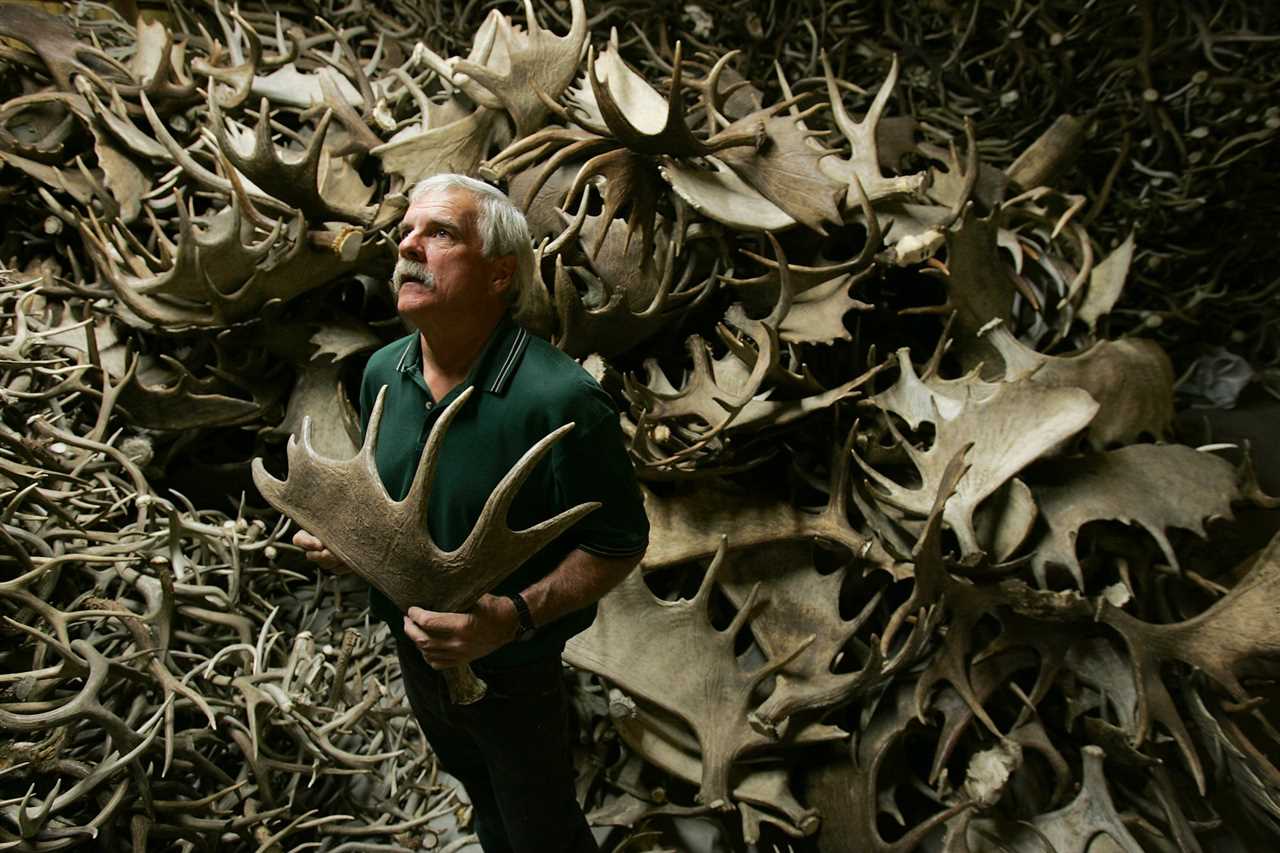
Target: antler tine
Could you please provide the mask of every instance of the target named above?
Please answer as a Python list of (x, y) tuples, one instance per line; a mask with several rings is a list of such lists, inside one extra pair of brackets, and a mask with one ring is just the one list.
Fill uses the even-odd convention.
[[(332, 109), (326, 108), (317, 123), (311, 139), (300, 160), (290, 163), (275, 154), (275, 145), (271, 140), (270, 101), (264, 96), (260, 101), (253, 151), (249, 159), (244, 159), (234, 150), (228, 151), (228, 157), (244, 172), (252, 170), (255, 183), (261, 178), (268, 179), (268, 184), (277, 183), (293, 188), (310, 188), (315, 186), (324, 137), (333, 116)], [(263, 187), (274, 195), (278, 195), (273, 188)], [(221, 137), (218, 142), (225, 147), (225, 143)], [(278, 174), (273, 174), (273, 170), (278, 170)]]
[[(556, 429), (540, 440), (526, 452), (511, 470), (504, 476), (488, 499), (476, 527), (482, 528), (487, 522), (504, 519), (515, 496), (532, 471), (556, 442), (575, 427), (575, 422), (569, 422)], [(536, 536), (554, 527), (556, 535), (579, 518), (599, 506), (599, 501), (580, 505), (524, 530), (515, 532), (515, 536)]]
[(686, 127), (682, 95), (682, 42), (678, 39), (674, 48), (670, 90), (670, 95), (668, 101), (667, 126), (671, 126), (673, 122), (677, 122)]
[[(638, 317), (654, 317), (659, 315), (667, 306), (674, 281), (674, 270), (677, 251), (672, 242), (668, 246), (659, 285), (650, 304), (643, 311), (636, 313)], [(686, 266), (681, 278), (680, 287), (684, 286), (692, 276), (695, 266), (691, 263)], [(598, 252), (607, 231), (603, 229), (592, 252), (593, 256)]]
[(867, 236), (862, 250), (857, 257), (850, 262), (851, 268), (860, 268), (871, 263), (883, 240), (883, 233), (868, 196), (859, 177), (854, 173), (850, 179), (850, 189), (856, 192), (860, 207), (866, 220)]
[(459, 577), (459, 585), (448, 602), (449, 607), (460, 610), (471, 606), (480, 594), (494, 586), (529, 556), (554, 539), (584, 516), (601, 506), (600, 502), (583, 503), (525, 529), (513, 532), (507, 525), (506, 516), (511, 503), (520, 487), (553, 444), (575, 426), (571, 421), (549, 434), (528, 450), (495, 487), (467, 539), (459, 549), (444, 559), (459, 559), (465, 565), (474, 567), (463, 577)]
[(301, 428), (301, 444), (302, 452), (309, 456), (317, 455), (313, 443), (313, 429), (314, 423), (311, 415), (304, 415), (303, 422)]
[(730, 624), (721, 634), (731, 644), (740, 631), (762, 606), (766, 605), (769, 600), (760, 598), (761, 581), (756, 581), (752, 586), (744, 602), (732, 619)]
[(833, 448), (830, 472), (830, 488), (829, 501), (823, 515), (838, 525), (847, 521), (852, 489), (852, 470), (853, 448), (857, 433), (855, 423), (841, 443)]
[[(950, 228), (963, 214), (972, 197), (977, 184), (979, 165), (974, 123), (970, 116), (965, 116), (964, 127), (967, 145), (967, 152), (964, 167), (964, 182), (956, 201), (946, 219), (940, 224), (940, 228)], [(1023, 294), (1039, 310), (1039, 302), (1035, 293), (1028, 288), (1019, 287)], [(952, 143), (951, 148), (951, 162), (958, 164), (959, 160)]]
[[(772, 660), (768, 661), (752, 674), (750, 684), (753, 689), (767, 678), (778, 673), (810, 647), (817, 640), (817, 634), (810, 633), (805, 637), (798, 641), (795, 646), (785, 653)], [(781, 729), (775, 729), (777, 736), (782, 734)]]
[(766, 327), (776, 330), (790, 311), (794, 297), (794, 287), (785, 252), (778, 240), (772, 232), (766, 232), (777, 262), (780, 282), (778, 299), (769, 315), (762, 321)]
[[(421, 460), (404, 502), (412, 517), (425, 519), (441, 447), (451, 424), (474, 391), (474, 386), (464, 389), (444, 411), (431, 429), (421, 455)], [(376, 426), (371, 415), (369, 431), (376, 445), (377, 433)], [(379, 392), (378, 405), (380, 406), (387, 389), (387, 385)], [(380, 422), (381, 408), (374, 408)], [(370, 462), (374, 458), (370, 452)]]
[[(523, 531), (510, 531), (505, 515), (516, 492), (553, 444), (574, 426), (569, 423), (539, 441), (517, 461), (493, 490), (464, 544), (452, 551), (443, 551), (432, 537), (426, 523), (426, 513), (441, 448), (451, 424), (475, 390), (467, 387), (444, 411), (432, 427), (408, 493), (403, 500), (391, 500), (375, 465), (378, 436), (388, 388), (384, 385), (377, 396), (360, 452), (345, 461), (321, 457), (311, 446), (309, 421), (304, 421), (301, 442), (291, 442), (288, 451), (290, 473), (284, 482), (265, 473), (260, 459), (253, 460), (253, 478), (267, 501), (313, 533), (340, 559), (405, 611), (414, 606), (456, 612), (466, 610), (484, 593), (493, 589), (536, 551), (601, 504), (583, 503)], [(484, 688), (462, 670), (447, 675), (454, 700), (464, 705), (481, 697)], [(354, 523), (349, 516), (353, 508), (365, 516)]]
[(870, 146), (871, 151), (877, 150), (874, 136), (875, 128), (897, 81), (899, 66), (897, 54), (893, 55), (890, 69), (862, 121), (856, 122), (852, 120), (845, 108), (828, 59), (824, 50), (822, 57), (829, 97), (831, 101), (833, 118), (841, 131), (851, 140), (856, 139)]
[(728, 534), (722, 534), (714, 556), (706, 572), (692, 601), (699, 609), (704, 609), (710, 598), (711, 591), (723, 567), (727, 550)]
[(721, 100), (721, 94), (718, 90), (719, 79), (728, 63), (742, 51), (736, 49), (730, 51), (719, 58), (710, 70), (705, 80), (706, 89), (704, 97), (709, 115), (727, 126), (732, 122), (723, 115), (723, 104)]

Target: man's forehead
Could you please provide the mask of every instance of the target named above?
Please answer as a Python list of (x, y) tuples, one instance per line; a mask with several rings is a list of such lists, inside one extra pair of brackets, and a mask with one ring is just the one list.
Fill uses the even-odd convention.
[(424, 218), (430, 220), (443, 221), (459, 224), (469, 223), (474, 215), (476, 205), (475, 200), (471, 193), (455, 188), (431, 190), (414, 199), (404, 214), (403, 221)]

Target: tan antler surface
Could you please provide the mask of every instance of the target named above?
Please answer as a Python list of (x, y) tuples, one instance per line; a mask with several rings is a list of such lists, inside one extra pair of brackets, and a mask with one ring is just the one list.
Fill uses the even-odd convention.
[[(127, 3), (0, 4), (0, 246), (0, 849), (230, 848), (458, 846), (469, 813), (450, 785), (405, 785), (449, 768), (427, 745), (404, 698), (394, 637), (368, 627), (362, 575), (403, 605), (463, 610), (583, 512), (559, 500), (508, 512), (547, 468), (631, 489), (631, 472), (528, 442), (494, 460), (461, 530), (431, 538), (474, 407), (450, 410), (425, 459), (389, 460), (391, 446), (363, 439), (344, 391), (372, 352), (403, 334), (387, 285), (411, 185), (444, 170), (502, 185), (529, 220), (534, 273), (515, 320), (586, 369), (613, 404), (647, 510), (650, 545), (637, 572), (601, 602), (597, 623), (570, 642), (576, 796), (617, 850), (786, 849), (826, 853), (1113, 853), (1274, 849), (1280, 834), (1280, 550), (1274, 402), (1280, 351), (1273, 240), (1255, 221), (1269, 198), (1265, 154), (1280, 125), (1258, 96), (1274, 88), (1275, 24), (1253, 3), (1056, 3), (1023, 15), (991, 15), (991, 3), (792, 3), (783, 16), (746, 3), (682, 3), (678, 14), (607, 0), (470, 4), (424, 18), (424, 3), (179, 3), (163, 22)], [(263, 501), (236, 501), (256, 453), (262, 490), (356, 566), (359, 574), (319, 578), (287, 543), (292, 521)], [(1203, 451), (1177, 445), (1204, 419)]]
[(1046, 530), (1035, 543), (1031, 567), (1040, 586), (1046, 586), (1049, 565), (1066, 566), (1081, 589), (1085, 586), (1084, 572), (1076, 553), (1076, 542), (1085, 524), (1104, 519), (1113, 519), (1142, 528), (1156, 541), (1170, 566), (1180, 565), (1166, 530), (1177, 527), (1205, 536), (1205, 520), (1231, 516), (1231, 503), (1240, 498), (1232, 465), (1220, 457), (1180, 445), (1138, 444), (1106, 452), (1054, 460), (1045, 467), (1061, 479), (1037, 485), (1033, 490)]
[(457, 71), (489, 90), (510, 114), (517, 127), (518, 135), (524, 136), (538, 129), (548, 113), (543, 99), (557, 99), (573, 80), (587, 36), (587, 16), (583, 0), (571, 0), (572, 21), (570, 30), (563, 38), (540, 26), (531, 3), (526, 2), (527, 33), (514, 27), (509, 17), (497, 15), (495, 40), (503, 45), (502, 58), (490, 56), (490, 65), (459, 58), (456, 63)]
[(518, 490), (552, 445), (574, 427), (572, 422), (558, 428), (528, 450), (495, 488), (464, 544), (449, 552), (437, 546), (426, 527), (426, 513), (439, 454), (449, 426), (473, 391), (467, 388), (442, 414), (430, 434), (408, 495), (401, 502), (389, 498), (376, 470), (375, 456), (386, 391), (384, 386), (375, 403), (361, 452), (347, 461), (320, 457), (311, 445), (309, 418), (304, 423), (301, 443), (291, 438), (288, 449), (290, 473), (284, 482), (268, 475), (260, 459), (253, 460), (253, 479), (266, 500), (321, 539), (332, 552), (404, 610), (415, 605), (443, 611), (464, 611), (534, 554), (600, 504), (583, 503), (525, 530), (513, 531), (506, 527), (505, 516)]
[(944, 416), (937, 407), (931, 419), (936, 427), (936, 441), (924, 452), (904, 442), (904, 450), (917, 467), (925, 486), (912, 490), (888, 479), (865, 464), (860, 456), (854, 457), (883, 492), (883, 501), (922, 516), (927, 514), (946, 467), (960, 447), (973, 443), (972, 469), (948, 504), (943, 518), (953, 527), (966, 554), (981, 550), (972, 520), (977, 506), (1029, 463), (1045, 455), (1087, 425), (1099, 406), (1086, 392), (1075, 388), (1042, 388), (1028, 381), (998, 384), (994, 390), (964, 385), (964, 395), (953, 417)]
[[(347, 461), (325, 458), (316, 453), (311, 442), (310, 418), (304, 420), (301, 443), (291, 437), (288, 448), (289, 474), (283, 482), (267, 473), (260, 458), (253, 460), (253, 481), (269, 503), (318, 537), (355, 572), (392, 600), (403, 612), (414, 606), (449, 612), (463, 612), (547, 544), (600, 504), (596, 502), (580, 504), (525, 530), (513, 531), (506, 526), (506, 514), (519, 488), (553, 444), (574, 427), (573, 421), (560, 427), (532, 446), (494, 488), (468, 538), (454, 551), (438, 547), (427, 530), (426, 517), (437, 461), (449, 426), (473, 391), (469, 387), (444, 411), (430, 433), (409, 492), (401, 502), (389, 498), (376, 469), (378, 434), (387, 390), (385, 385), (376, 399), (361, 452)], [(455, 700), (464, 703), (484, 695), (461, 695), (451, 686)], [(461, 677), (467, 691), (477, 688), (464, 673)]]
[[(694, 730), (702, 755), (702, 776), (699, 797), (704, 805), (714, 808), (728, 808), (732, 767), (745, 754), (779, 747), (777, 740), (751, 729), (746, 718), (758, 687), (802, 653), (814, 641), (812, 634), (753, 670), (744, 670), (734, 654), (735, 637), (757, 614), (763, 602), (756, 583), (727, 629), (719, 632), (711, 623), (707, 608), (724, 559), (726, 545), (723, 541), (692, 600), (667, 601), (654, 596), (639, 573), (632, 573), (600, 601), (598, 618), (588, 630), (569, 640), (563, 655), (572, 665), (604, 676), (624, 691), (671, 712)], [(790, 744), (813, 743), (840, 738), (840, 730), (816, 723), (790, 735)], [(694, 647), (704, 651), (674, 670), (667, 663)]]

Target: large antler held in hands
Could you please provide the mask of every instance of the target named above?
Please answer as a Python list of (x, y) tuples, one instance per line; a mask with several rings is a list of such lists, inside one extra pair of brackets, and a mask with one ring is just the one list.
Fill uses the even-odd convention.
[[(507, 511), (520, 487), (554, 443), (575, 426), (570, 421), (531, 446), (495, 487), (467, 539), (456, 550), (446, 551), (437, 546), (427, 529), (426, 514), (440, 450), (449, 426), (473, 391), (469, 388), (445, 409), (430, 433), (408, 494), (401, 502), (390, 499), (376, 469), (375, 456), (386, 391), (385, 385), (376, 399), (361, 452), (347, 461), (321, 457), (311, 445), (310, 418), (304, 420), (300, 443), (292, 436), (288, 446), (289, 475), (283, 482), (267, 473), (260, 459), (253, 460), (253, 479), (266, 501), (322, 540), (328, 549), (405, 611), (414, 606), (449, 612), (465, 611), (534, 554), (599, 505), (598, 501), (580, 504), (525, 530), (513, 531), (506, 526)], [(466, 666), (445, 670), (453, 700), (462, 705), (479, 700), (484, 694), (484, 684)]]

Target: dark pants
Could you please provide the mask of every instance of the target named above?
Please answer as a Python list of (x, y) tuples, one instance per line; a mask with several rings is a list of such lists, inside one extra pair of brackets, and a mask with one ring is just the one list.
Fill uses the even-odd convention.
[(475, 830), (485, 853), (596, 853), (598, 849), (575, 795), (567, 697), (558, 656), (553, 655), (530, 663), (503, 669), (475, 667), (476, 672), (488, 685), (488, 693), (479, 702), (464, 706), (451, 704), (443, 677), (423, 660), (417, 647), (401, 636), (396, 642), (408, 698), (425, 736), (444, 769), (462, 782), (472, 803)]

